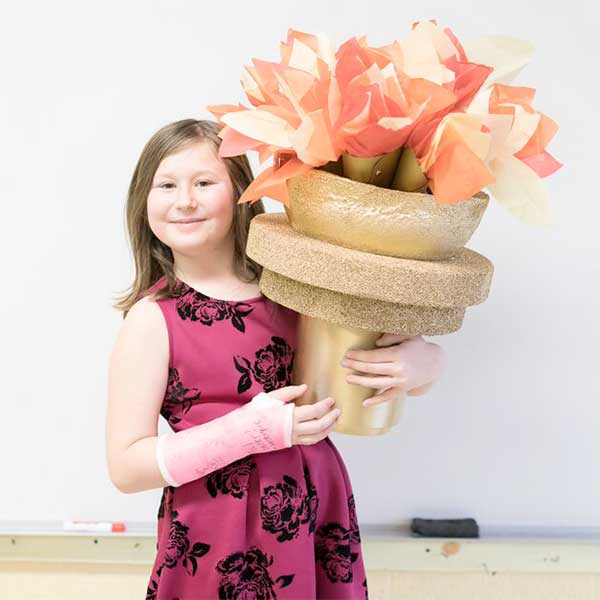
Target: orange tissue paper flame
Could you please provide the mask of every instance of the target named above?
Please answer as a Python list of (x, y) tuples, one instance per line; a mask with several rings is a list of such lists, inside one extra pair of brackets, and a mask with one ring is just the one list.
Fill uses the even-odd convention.
[[(280, 44), (280, 62), (253, 59), (240, 80), (250, 105), (208, 105), (208, 109), (222, 125), (219, 157), (229, 157), (256, 150), (261, 163), (273, 158), (273, 165), (265, 169), (245, 191), (238, 202), (254, 202), (266, 195), (287, 205), (287, 180), (336, 160), (345, 152), (358, 157), (378, 156), (404, 146), (412, 149), (438, 204), (452, 204), (469, 198), (486, 187), (517, 216), (534, 223), (548, 220), (547, 201), (536, 179), (548, 176), (563, 166), (545, 150), (558, 129), (557, 123), (532, 108), (535, 89), (508, 84), (531, 58), (533, 48), (526, 42), (503, 36), (486, 36), (462, 45), (449, 28), (440, 29), (435, 20), (415, 21), (406, 39), (375, 48), (368, 44), (366, 36), (349, 38), (336, 49), (328, 37), (289, 29), (286, 40)], [(525, 186), (528, 192), (515, 196), (515, 187)]]

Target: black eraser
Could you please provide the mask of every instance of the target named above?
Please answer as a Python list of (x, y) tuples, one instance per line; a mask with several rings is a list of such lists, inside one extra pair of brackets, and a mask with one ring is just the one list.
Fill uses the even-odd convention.
[(416, 537), (434, 537), (469, 538), (479, 538), (479, 528), (476, 520), (472, 518), (458, 519), (428, 519), (414, 518), (411, 522), (411, 534)]

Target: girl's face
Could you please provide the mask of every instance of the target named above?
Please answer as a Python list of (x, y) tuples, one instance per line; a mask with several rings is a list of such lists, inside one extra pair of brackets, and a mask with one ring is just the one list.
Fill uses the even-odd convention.
[(231, 227), (233, 216), (233, 188), (225, 164), (218, 157), (210, 144), (206, 142), (197, 142), (163, 159), (156, 171), (147, 200), (147, 212), (150, 227), (155, 235), (174, 252), (189, 256), (195, 256), (206, 250), (221, 250), (233, 242), (233, 233)]

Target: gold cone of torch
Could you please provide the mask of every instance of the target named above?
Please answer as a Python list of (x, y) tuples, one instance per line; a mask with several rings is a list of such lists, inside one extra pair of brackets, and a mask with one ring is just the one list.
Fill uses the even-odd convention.
[(331, 395), (342, 410), (334, 431), (357, 435), (375, 435), (387, 432), (397, 423), (402, 411), (402, 401), (398, 399), (369, 407), (362, 406), (362, 401), (375, 394), (376, 390), (345, 382), (350, 370), (340, 366), (343, 356), (349, 349), (371, 349), (383, 332), (407, 335), (439, 335), (454, 332), (461, 327), (466, 307), (482, 303), (488, 295), (494, 266), (488, 259), (464, 247), (479, 224), (490, 199), (484, 192), (452, 205), (437, 204), (427, 189), (427, 181), (411, 149), (403, 148), (378, 157), (362, 158), (343, 154), (341, 160), (288, 180), (289, 202), (284, 215), (270, 213), (256, 216), (251, 223), (246, 253), (264, 267), (260, 287), (265, 296), (300, 313), (293, 378), (295, 383), (306, 383), (309, 391), (296, 403), (309, 404)]

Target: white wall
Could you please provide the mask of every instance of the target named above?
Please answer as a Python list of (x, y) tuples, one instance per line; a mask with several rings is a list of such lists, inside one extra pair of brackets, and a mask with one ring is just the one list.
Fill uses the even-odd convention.
[(421, 2), (417, 4), (375, 1), (316, 2), (73, 2), (61, 1), (5, 5), (2, 16), (1, 151), (3, 292), (0, 302), (2, 341), (2, 418), (0, 442), (4, 486), (0, 501), (0, 519), (108, 519), (154, 521), (160, 489), (135, 495), (119, 495), (107, 477), (104, 440), (107, 360), (122, 318), (111, 306), (112, 295), (128, 286), (134, 269), (124, 236), (124, 199), (133, 168), (144, 143), (163, 124), (186, 117), (209, 118), (205, 104), (244, 101), (238, 75), (252, 57), (275, 59), (288, 27), (330, 34), (338, 44), (350, 36), (366, 33), (371, 43), (381, 45), (406, 36), (413, 21), (434, 18), (464, 39), (488, 32), (526, 38), (536, 45), (536, 55), (514, 83), (537, 88), (536, 105), (562, 127), (548, 150), (566, 165), (546, 181), (556, 223), (550, 230), (523, 225), (493, 201), (468, 247), (490, 258), (496, 266), (490, 296), (484, 304), (468, 309), (461, 331), (432, 339), (445, 347), (450, 360), (444, 379), (427, 395), (408, 399), (403, 419), (393, 432), (378, 439), (332, 435), (351, 472), (360, 522), (384, 524), (417, 516), (437, 518), (473, 516), (483, 525), (600, 527), (598, 460), (600, 452), (600, 405), (598, 355), (599, 207), (596, 173), (598, 39), (591, 2)]

